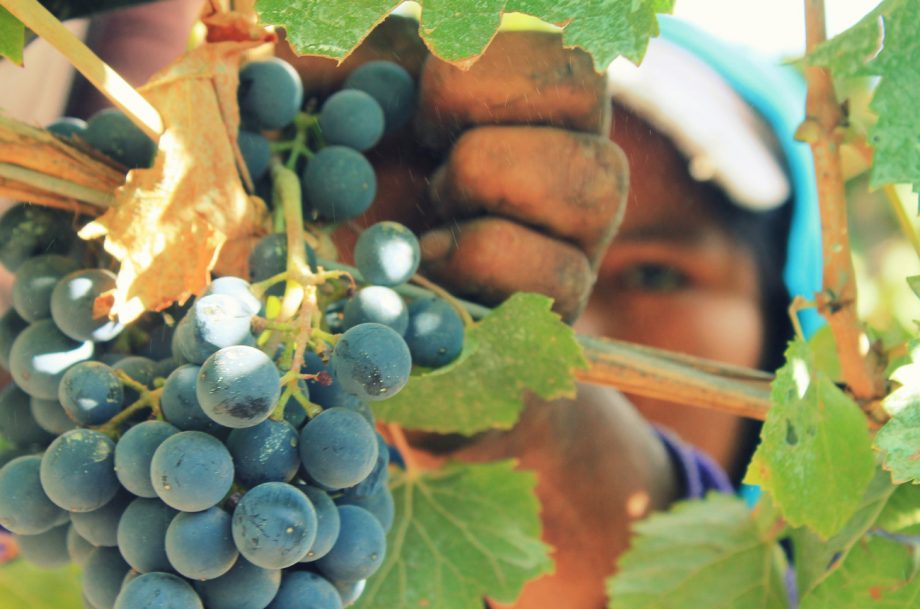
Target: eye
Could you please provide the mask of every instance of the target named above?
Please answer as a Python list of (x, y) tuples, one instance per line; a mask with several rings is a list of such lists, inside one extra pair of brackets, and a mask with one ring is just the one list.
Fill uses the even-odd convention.
[(682, 271), (672, 266), (665, 264), (648, 262), (634, 265), (623, 270), (620, 275), (620, 281), (623, 288), (651, 292), (673, 292), (687, 287), (689, 283), (689, 277)]

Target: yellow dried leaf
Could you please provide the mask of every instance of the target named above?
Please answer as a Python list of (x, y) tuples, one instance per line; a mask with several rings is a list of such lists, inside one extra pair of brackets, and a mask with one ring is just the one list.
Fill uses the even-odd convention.
[(262, 199), (246, 194), (237, 171), (236, 135), (240, 119), (236, 99), (240, 56), (247, 50), (272, 37), (269, 33), (264, 39), (210, 43), (196, 48), (153, 77), (140, 91), (159, 111), (165, 124), (153, 168), (130, 171), (126, 184), (116, 192), (116, 206), (80, 231), (82, 238), (106, 237), (105, 249), (121, 261), (111, 314), (127, 324), (146, 310), (160, 310), (177, 301), (184, 302), (191, 294), (200, 294), (209, 282), (210, 274), (226, 241), (264, 233), (268, 226), (268, 211)]

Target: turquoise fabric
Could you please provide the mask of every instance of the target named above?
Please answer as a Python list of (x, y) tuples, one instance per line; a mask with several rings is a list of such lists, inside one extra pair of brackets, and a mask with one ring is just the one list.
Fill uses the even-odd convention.
[[(802, 296), (811, 301), (822, 286), (822, 257), (820, 223), (814, 168), (810, 149), (806, 144), (795, 141), (794, 134), (805, 117), (805, 82), (794, 69), (756, 54), (748, 49), (719, 40), (689, 23), (666, 15), (659, 15), (661, 37), (691, 52), (705, 62), (726, 80), (763, 118), (775, 133), (785, 156), (793, 190), (793, 208), (784, 278), (786, 286), (792, 296)], [(806, 309), (799, 314), (806, 338), (825, 323), (815, 309)]]

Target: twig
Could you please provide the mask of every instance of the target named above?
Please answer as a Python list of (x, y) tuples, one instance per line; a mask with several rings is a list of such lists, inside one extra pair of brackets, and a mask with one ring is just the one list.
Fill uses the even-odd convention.
[(64, 55), (77, 70), (117, 107), (121, 110), (148, 136), (157, 141), (163, 130), (162, 120), (157, 110), (113, 69), (104, 62), (36, 0), (0, 0), (0, 4), (7, 9), (30, 29), (48, 42)]
[(53, 177), (47, 174), (6, 163), (0, 163), (0, 177), (31, 187), (63, 197), (80, 201), (102, 208), (108, 208), (115, 205), (115, 197), (110, 193), (101, 191), (77, 184), (71, 181)]
[[(799, 133), (804, 133), (814, 155), (821, 220), (824, 263), (823, 291), (815, 297), (821, 312), (826, 318), (836, 341), (844, 380), (855, 397), (861, 400), (869, 400), (883, 394), (884, 386), (874, 361), (861, 350), (862, 332), (856, 312), (857, 294), (855, 276), (849, 244), (844, 184), (839, 152), (842, 134), (842, 111), (837, 101), (829, 71), (825, 68), (808, 65), (805, 69), (808, 91), (806, 105), (806, 121)], [(809, 53), (826, 39), (824, 0), (805, 0), (806, 46)]]
[[(635, 345), (597, 338), (579, 336), (578, 338), (591, 365), (589, 371), (576, 371), (579, 381), (615, 387), (623, 392), (685, 405), (694, 406), (759, 420), (764, 420), (770, 407), (770, 393), (768, 379), (741, 381), (728, 375), (700, 370), (696, 365), (680, 362), (668, 357), (662, 357), (653, 350), (636, 349)], [(754, 376), (765, 376), (752, 371)]]

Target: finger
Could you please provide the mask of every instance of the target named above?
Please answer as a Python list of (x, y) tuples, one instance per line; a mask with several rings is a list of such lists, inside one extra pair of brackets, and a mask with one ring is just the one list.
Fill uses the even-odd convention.
[(628, 183), (628, 164), (622, 151), (606, 137), (542, 127), (481, 127), (465, 132), (452, 149), (450, 155), (433, 180), (430, 191), (432, 203), (444, 219), (487, 212), (514, 219), (546, 231), (562, 239), (571, 241), (583, 249), (594, 264), (607, 248), (625, 208)]
[(610, 126), (611, 107), (607, 98), (605, 76), (595, 72), (591, 56), (578, 49), (564, 49), (559, 35), (540, 32), (502, 32), (497, 35), (483, 55), (469, 70), (465, 71), (433, 56), (425, 63), (419, 83), (420, 104), (416, 117), (416, 132), (424, 144), (434, 147), (443, 147), (459, 132), (471, 125), (500, 124), (541, 124), (606, 135)]
[(488, 305), (497, 305), (518, 290), (542, 293), (554, 299), (554, 310), (568, 320), (574, 319), (580, 311), (591, 289), (593, 277), (589, 262), (583, 252), (570, 244), (549, 237), (524, 226), (501, 218), (486, 217), (455, 225), (452, 230), (440, 229), (424, 234), (420, 240), (423, 272), (458, 295), (471, 298)]

